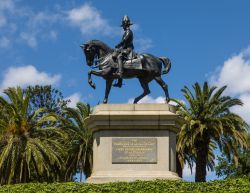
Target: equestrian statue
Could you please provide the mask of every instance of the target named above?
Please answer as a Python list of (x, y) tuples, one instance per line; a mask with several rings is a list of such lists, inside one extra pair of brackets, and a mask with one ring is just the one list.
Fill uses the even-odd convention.
[[(140, 84), (143, 89), (143, 93), (134, 99), (134, 103), (136, 103), (151, 92), (148, 85), (153, 79), (160, 85), (163, 90), (165, 94), (166, 103), (168, 103), (170, 99), (169, 98), (168, 87), (166, 83), (162, 79), (161, 75), (168, 73), (171, 67), (171, 62), (169, 58), (163, 57), (157, 57), (147, 53), (140, 54), (134, 53), (133, 37), (133, 33), (129, 26), (133, 25), (130, 21), (129, 17), (125, 15), (122, 20), (122, 25), (124, 32), (121, 42), (115, 46), (115, 50), (111, 48), (101, 41), (97, 40), (92, 40), (85, 43), (80, 46), (82, 48), (86, 58), (87, 65), (92, 68), (88, 73), (88, 81), (91, 87), (95, 89), (96, 87), (92, 80), (91, 76), (92, 74), (98, 76), (103, 77), (106, 81), (105, 97), (104, 98), (103, 103), (108, 103), (108, 98), (112, 85), (116, 87), (121, 87), (123, 79), (138, 78)], [(117, 83), (113, 85), (114, 80), (118, 80)]]

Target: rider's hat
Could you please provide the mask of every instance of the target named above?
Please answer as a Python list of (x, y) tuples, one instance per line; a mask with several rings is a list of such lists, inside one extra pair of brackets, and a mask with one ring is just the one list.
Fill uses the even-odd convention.
[(120, 27), (133, 25), (133, 23), (130, 23), (130, 20), (128, 16), (126, 15), (125, 15), (122, 20), (122, 25)]

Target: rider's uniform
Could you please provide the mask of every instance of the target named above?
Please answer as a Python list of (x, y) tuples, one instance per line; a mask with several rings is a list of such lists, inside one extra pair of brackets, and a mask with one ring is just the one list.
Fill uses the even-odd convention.
[(133, 33), (131, 29), (129, 28), (127, 28), (124, 33), (121, 41), (116, 47), (116, 48), (121, 49), (121, 53), (122, 51), (123, 53), (128, 55), (132, 52), (134, 48), (133, 41)]

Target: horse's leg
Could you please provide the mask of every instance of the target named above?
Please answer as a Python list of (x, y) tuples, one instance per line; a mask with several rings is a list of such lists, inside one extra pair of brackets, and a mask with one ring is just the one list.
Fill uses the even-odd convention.
[(89, 70), (88, 73), (88, 82), (90, 86), (94, 89), (96, 88), (95, 82), (94, 84), (91, 77), (91, 75), (92, 75), (94, 71), (93, 70)]
[(148, 84), (148, 80), (144, 78), (138, 78), (142, 87), (144, 91), (141, 95), (135, 98), (134, 103), (135, 104), (145, 96), (149, 94), (150, 94), (150, 92)]
[(94, 75), (103, 77), (107, 72), (103, 70), (96, 71), (92, 70), (89, 70), (88, 75), (88, 82), (93, 89), (97, 88), (96, 87), (95, 82), (94, 84), (91, 77), (92, 73)]
[(167, 84), (162, 80), (161, 76), (158, 76), (154, 78), (159, 85), (161, 86), (164, 91), (166, 99), (166, 103), (168, 103), (170, 99), (169, 97), (168, 88)]
[(103, 102), (105, 105), (108, 101), (108, 99), (111, 88), (113, 80), (114, 79), (107, 79), (106, 82), (105, 97), (103, 101)]

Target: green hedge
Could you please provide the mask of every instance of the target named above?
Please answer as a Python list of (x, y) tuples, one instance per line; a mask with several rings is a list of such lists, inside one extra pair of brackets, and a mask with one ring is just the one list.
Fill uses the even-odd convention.
[(123, 182), (115, 183), (102, 184), (96, 185), (76, 182), (62, 183), (31, 183), (10, 185), (0, 186), (0, 193), (55, 193), (59, 192), (72, 193), (84, 192), (89, 193), (100, 193), (98, 192), (107, 193), (165, 193), (169, 192), (174, 193), (186, 193), (190, 192), (195, 193), (202, 192), (217, 192), (215, 193), (224, 192), (231, 193), (233, 192), (238, 193), (243, 192), (250, 193), (250, 180), (246, 178), (242, 178), (240, 179), (233, 179), (217, 181), (210, 182), (204, 183), (199, 183), (179, 181), (169, 181), (165, 180), (147, 181), (139, 181), (127, 183)]

